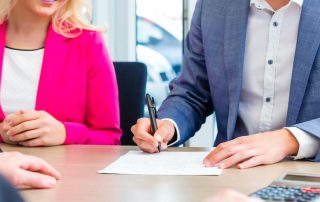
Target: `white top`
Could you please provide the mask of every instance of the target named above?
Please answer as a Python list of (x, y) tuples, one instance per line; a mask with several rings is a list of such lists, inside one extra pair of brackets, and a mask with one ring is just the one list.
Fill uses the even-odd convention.
[[(239, 110), (239, 116), (243, 121), (250, 135), (251, 134), (258, 133), (283, 128), (286, 124), (293, 65), (294, 61), (303, 1), (304, 0), (291, 0), (287, 5), (276, 11), (264, 0), (251, 0), (251, 7), (248, 21), (246, 45), (242, 89)], [(296, 159), (312, 157), (316, 155), (320, 145), (320, 141), (314, 137), (297, 128), (288, 128), (298, 140), (300, 146)]]
[[(248, 21), (245, 55), (243, 75), (243, 82), (239, 110), (239, 118), (242, 119), (249, 134), (254, 134), (283, 128), (286, 123), (287, 114), (292, 72), (296, 48), (298, 32), (303, 0), (291, 0), (288, 5), (276, 11), (264, 0), (251, 0), (251, 6)], [(288, 128), (298, 140), (299, 144), (299, 150), (295, 159), (314, 157), (317, 153), (320, 147), (320, 141), (314, 137), (295, 127)], [(179, 140), (179, 130), (177, 130)]]
[(35, 109), (36, 102), (36, 98), (42, 63), (44, 53), (44, 49), (34, 50), (18, 50), (7, 48), (5, 48), (4, 55), (2, 74), (0, 93), (0, 100), (3, 111), (6, 115), (13, 113), (19, 110), (26, 110)]

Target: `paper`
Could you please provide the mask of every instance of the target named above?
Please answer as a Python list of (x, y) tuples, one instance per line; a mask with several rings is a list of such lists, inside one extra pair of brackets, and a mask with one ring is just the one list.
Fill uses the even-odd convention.
[(221, 175), (222, 169), (215, 167), (208, 168), (204, 167), (202, 163), (204, 158), (209, 152), (163, 152), (155, 154), (150, 154), (144, 153), (140, 151), (130, 151), (121, 157), (116, 161), (111, 164), (98, 172), (106, 174), (116, 174), (139, 175), (201, 175), (205, 176), (210, 175)]

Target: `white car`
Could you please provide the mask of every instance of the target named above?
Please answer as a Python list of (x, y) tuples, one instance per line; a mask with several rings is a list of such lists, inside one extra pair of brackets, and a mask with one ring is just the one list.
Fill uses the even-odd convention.
[(157, 105), (161, 104), (162, 102), (167, 96), (169, 92), (169, 85), (170, 81), (176, 77), (175, 73), (172, 69), (172, 67), (168, 60), (163, 56), (157, 52), (149, 48), (142, 45), (137, 45), (137, 60), (147, 65), (148, 71), (148, 76), (147, 83), (146, 92), (153, 96)]

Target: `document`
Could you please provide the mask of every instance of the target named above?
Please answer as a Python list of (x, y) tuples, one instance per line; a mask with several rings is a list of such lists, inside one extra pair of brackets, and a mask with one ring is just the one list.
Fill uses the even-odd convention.
[(98, 172), (102, 174), (115, 174), (138, 175), (200, 175), (204, 176), (213, 175), (221, 175), (222, 170), (217, 167), (213, 167), (207, 168), (202, 164), (204, 158), (209, 152), (173, 152), (165, 151), (155, 154), (149, 154), (139, 151), (130, 151), (121, 157), (117, 160)]

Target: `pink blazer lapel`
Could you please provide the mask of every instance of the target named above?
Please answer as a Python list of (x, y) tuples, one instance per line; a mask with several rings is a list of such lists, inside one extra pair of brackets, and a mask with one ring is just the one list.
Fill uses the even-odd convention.
[(67, 43), (64, 42), (68, 39), (63, 36), (56, 33), (50, 24), (48, 31), (47, 36), (45, 43), (45, 48), (43, 61), (41, 73), (39, 83), (36, 102), (36, 110), (46, 110), (48, 107), (52, 96), (54, 96), (55, 92), (54, 88), (61, 72), (63, 69), (66, 56), (67, 58), (68, 47)]
[[(0, 25), (0, 84), (1, 86), (2, 70), (4, 55), (5, 43), (6, 39), (5, 41), (6, 35), (6, 22), (4, 22), (4, 23)], [(2, 122), (4, 120), (5, 116), (2, 109), (1, 104), (0, 102), (0, 121)]]
[[(45, 110), (48, 108), (51, 96), (54, 96), (54, 88), (58, 79), (59, 75), (63, 69), (65, 59), (67, 54), (68, 48), (67, 44), (63, 42), (67, 39), (61, 35), (57, 34), (53, 29), (50, 24), (48, 31), (45, 43), (45, 48), (43, 61), (41, 73), (38, 88), (36, 103), (36, 110)], [(6, 28), (6, 23), (3, 23), (0, 27), (0, 86), (1, 84), (2, 72), (4, 53), (5, 46)], [(0, 121), (3, 121), (5, 117), (0, 102)]]

